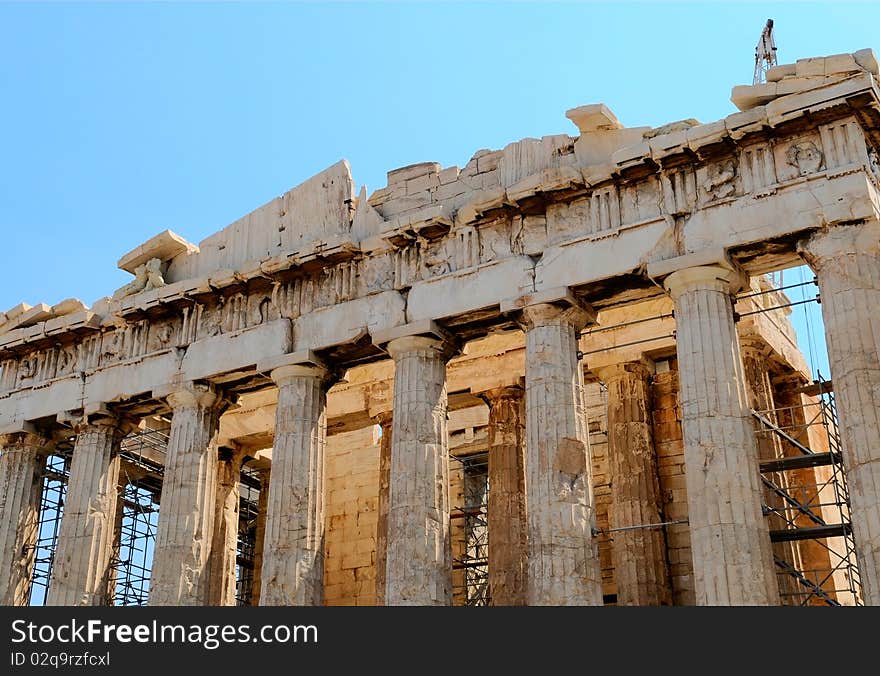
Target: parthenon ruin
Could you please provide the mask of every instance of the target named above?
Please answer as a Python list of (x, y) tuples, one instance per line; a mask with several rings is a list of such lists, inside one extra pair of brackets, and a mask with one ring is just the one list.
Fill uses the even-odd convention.
[[(567, 111), (579, 134), (526, 138), (496, 150), (479, 150), (462, 169), (425, 162), (390, 171), (386, 188), (358, 192), (343, 160), (195, 245), (169, 230), (154, 236), (118, 260), (135, 279), (90, 307), (75, 299), (0, 312), (0, 604), (11, 605), (880, 605), (880, 67), (871, 49), (771, 67), (763, 83), (733, 88), (734, 115), (706, 124), (687, 119), (658, 127), (624, 127), (603, 103)], [(788, 317), (794, 303), (769, 273), (807, 264), (822, 302), (831, 380), (813, 380)]]

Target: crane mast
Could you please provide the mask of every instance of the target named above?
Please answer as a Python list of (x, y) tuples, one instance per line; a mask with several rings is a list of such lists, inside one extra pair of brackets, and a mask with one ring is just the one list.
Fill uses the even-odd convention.
[(768, 19), (755, 49), (755, 67), (753, 80), (753, 84), (761, 84), (764, 80), (766, 71), (770, 68), (777, 65), (776, 50), (775, 42), (773, 32), (774, 23), (772, 19)]

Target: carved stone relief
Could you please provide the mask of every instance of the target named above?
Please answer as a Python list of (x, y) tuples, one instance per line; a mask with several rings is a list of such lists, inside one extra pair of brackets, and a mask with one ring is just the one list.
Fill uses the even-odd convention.
[(823, 165), (823, 154), (814, 141), (805, 141), (793, 144), (786, 150), (786, 159), (788, 164), (796, 168), (800, 176), (805, 176), (820, 171)]
[(393, 258), (397, 252), (378, 256), (368, 257), (359, 262), (359, 275), (364, 295), (392, 289), (394, 285), (394, 265)]
[(165, 282), (162, 272), (162, 261), (158, 258), (153, 258), (135, 268), (135, 279), (115, 292), (113, 296), (114, 299), (119, 299), (127, 296), (165, 286)]
[(495, 260), (508, 257), (513, 253), (509, 234), (511, 226), (510, 218), (502, 221), (497, 221), (490, 225), (481, 227), (479, 231), (480, 238), (481, 262), (486, 263)]
[(736, 181), (737, 175), (737, 166), (734, 159), (727, 159), (717, 164), (709, 165), (706, 169), (706, 177), (702, 182), (702, 187), (706, 194), (709, 200), (713, 200), (722, 199), (734, 195), (737, 191)]
[(871, 148), (868, 153), (869, 166), (872, 172), (876, 178), (880, 179), (880, 157), (875, 149)]

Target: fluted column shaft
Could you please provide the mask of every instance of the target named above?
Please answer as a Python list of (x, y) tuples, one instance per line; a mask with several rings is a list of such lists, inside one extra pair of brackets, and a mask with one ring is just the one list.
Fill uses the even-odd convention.
[(214, 523), (214, 534), (209, 567), (210, 573), (210, 593), (207, 604), (217, 606), (236, 606), (236, 565), (239, 523), (241, 458), (232, 448), (220, 448), (218, 454), (217, 477), (217, 490)]
[(160, 606), (195, 606), (208, 605), (210, 601), (210, 586), (209, 563), (214, 536), (217, 487), (217, 436), (220, 415), (224, 402), (216, 391), (209, 386), (191, 385), (171, 394), (167, 398), (173, 414), (166, 462), (150, 588), (150, 604)]
[(375, 417), (381, 427), (382, 435), (380, 441), (379, 474), (379, 490), (377, 510), (376, 568), (376, 577), (375, 584), (377, 605), (385, 605), (385, 587), (387, 548), (388, 521), (391, 461), (392, 418), (391, 412), (382, 412)]
[(386, 346), (395, 363), (389, 502), (387, 528), (385, 605), (451, 605), (451, 552), (449, 510), (446, 363), (451, 353), (443, 341), (431, 337), (414, 336), (394, 339)]
[(528, 562), (527, 551), (527, 524), (524, 468), (525, 456), (525, 433), (524, 390), (517, 385), (490, 390), (482, 396), (489, 406), (488, 433), (488, 477), (490, 489), (488, 503), (488, 524), (489, 546), (488, 551), (490, 595), (492, 606), (520, 606), (526, 604), (526, 586)]
[(580, 367), (577, 352), (577, 335), (589, 319), (587, 313), (576, 307), (565, 308), (549, 304), (536, 304), (523, 309), (522, 321), (526, 332), (526, 448), (525, 471), (528, 520), (528, 546), (527, 601), (529, 605), (602, 605), (601, 575), (596, 541), (591, 532), (595, 518), (591, 495), (592, 472), (584, 419)]
[[(773, 424), (778, 424), (776, 408), (768, 365), (768, 346), (762, 338), (748, 334), (741, 337), (740, 347), (744, 370), (744, 376), (749, 405), (763, 417)], [(767, 523), (770, 530), (787, 528), (787, 517), (797, 517), (796, 513), (771, 487), (763, 486), (763, 502), (774, 511), (767, 515)], [(778, 436), (767, 430), (755, 419), (752, 424), (756, 430), (756, 443), (759, 462), (783, 457), (785, 452)], [(779, 575), (774, 573), (781, 601), (799, 603), (802, 597), (796, 595), (803, 589), (797, 581), (789, 575)], [(773, 555), (782, 559), (802, 571), (798, 542), (778, 542), (771, 544)], [(770, 475), (770, 481), (784, 490), (789, 491), (792, 474), (779, 472)], [(798, 491), (798, 499), (804, 499)]]
[(644, 361), (636, 361), (602, 368), (597, 373), (607, 387), (608, 454), (611, 483), (610, 523), (612, 528), (621, 529), (612, 534), (612, 554), (617, 592), (617, 604), (630, 606), (671, 605), (672, 599), (663, 528), (639, 528), (644, 525), (660, 523), (664, 520), (652, 426), (649, 384), (651, 370)]
[(28, 604), (28, 600), (37, 534), (41, 488), (39, 474), (40, 465), (44, 460), (41, 450), (46, 442), (41, 436), (25, 433), (0, 435), (0, 606), (23, 606)]
[(256, 517), (253, 567), (253, 578), (250, 605), (255, 606), (259, 605), (262, 591), (262, 565), (269, 498), (270, 469), (260, 469), (259, 474), (260, 486), (258, 500), (258, 512)]
[(871, 222), (862, 225), (836, 226), (818, 234), (802, 244), (802, 254), (817, 274), (830, 363), (842, 435), (844, 464), (850, 493), (852, 526), (858, 557), (864, 602), (868, 605), (880, 605), (880, 311), (880, 223)]
[(123, 422), (109, 415), (84, 421), (76, 427), (76, 438), (62, 517), (46, 604), (54, 606), (110, 606), (110, 583), (113, 547), (116, 540), (118, 490), (120, 466), (119, 445), (125, 431)]
[(700, 605), (777, 605), (779, 601), (773, 569), (768, 528), (761, 511), (761, 487), (755, 437), (745, 388), (741, 355), (733, 318), (732, 287), (738, 276), (724, 267), (704, 266), (677, 271), (666, 279), (665, 285), (674, 301), (679, 369), (682, 423), (696, 602)]
[(269, 491), (269, 500), (262, 563), (260, 605), (324, 605), (324, 487), (326, 431), (326, 396), (328, 373), (323, 367), (305, 365), (288, 365), (272, 370), (272, 377), (279, 389)]

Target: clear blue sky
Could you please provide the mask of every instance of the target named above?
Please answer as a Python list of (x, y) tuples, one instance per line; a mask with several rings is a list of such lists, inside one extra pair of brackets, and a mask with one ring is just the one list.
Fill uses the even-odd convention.
[(0, 170), (0, 310), (24, 301), (54, 303), (71, 295), (90, 303), (124, 284), (131, 277), (115, 267), (119, 256), (162, 229), (171, 228), (194, 243), (343, 157), (350, 161), (356, 182), (372, 191), (384, 185), (386, 170), (428, 159), (461, 166), (481, 147), (497, 148), (522, 137), (575, 131), (563, 111), (582, 103), (606, 102), (626, 125), (656, 125), (691, 116), (707, 123), (731, 113), (730, 87), (751, 81), (754, 47), (766, 18), (775, 18), (780, 62), (877, 46), (880, 7), (871, 4), (659, 3), (341, 4), (0, 4), (0, 123), (3, 161)]

